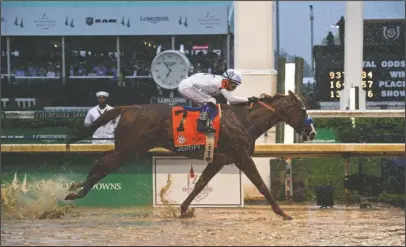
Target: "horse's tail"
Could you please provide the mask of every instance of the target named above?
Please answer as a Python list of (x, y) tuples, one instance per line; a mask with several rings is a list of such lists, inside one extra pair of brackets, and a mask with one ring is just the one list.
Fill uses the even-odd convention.
[(129, 106), (119, 106), (107, 111), (104, 113), (91, 124), (87, 126), (82, 127), (69, 138), (67, 140), (67, 144), (68, 144), (85, 139), (85, 138), (89, 137), (100, 127), (115, 119), (118, 116), (122, 114), (127, 110)]

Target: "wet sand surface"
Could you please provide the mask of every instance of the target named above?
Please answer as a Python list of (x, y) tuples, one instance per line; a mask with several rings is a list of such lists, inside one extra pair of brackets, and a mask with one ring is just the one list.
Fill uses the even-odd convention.
[(338, 245), (370, 245), (381, 246), (400, 245), (405, 246), (405, 212), (399, 208), (377, 207), (372, 209), (362, 210), (355, 206), (347, 208), (343, 205), (339, 205), (332, 209), (320, 209), (316, 206), (298, 205), (281, 205), (282, 209), (295, 218), (293, 221), (284, 221), (273, 213), (269, 206), (248, 206), (244, 208), (231, 209), (221, 208), (196, 208), (196, 217), (188, 219), (181, 219), (168, 216), (168, 209), (161, 208), (153, 209), (128, 208), (120, 209), (98, 208), (75, 208), (61, 219), (31, 220), (15, 220), (2, 218), (1, 233), (1, 246), (20, 245), (166, 245)]

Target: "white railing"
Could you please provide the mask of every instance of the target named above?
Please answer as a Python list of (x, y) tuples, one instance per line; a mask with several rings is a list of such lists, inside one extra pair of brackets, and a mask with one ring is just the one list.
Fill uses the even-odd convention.
[(405, 110), (403, 109), (395, 110), (391, 109), (391, 110), (387, 109), (385, 110), (308, 110), (308, 115), (313, 118), (404, 118), (405, 116)]
[(39, 79), (50, 80), (55, 79), (59, 79), (62, 77), (56, 76), (48, 76), (50, 77), (44, 76), (17, 76), (13, 77), (17, 80), (19, 79), (23, 80), (21, 79)]
[[(32, 107), (36, 105), (36, 99), (34, 98), (15, 98), (15, 100), (19, 108), (27, 108), (27, 109)], [(11, 101), (7, 98), (3, 98), (2, 97), (1, 102), (2, 107), (6, 108), (7, 106), (7, 102)]]
[[(262, 157), (279, 157), (283, 156), (294, 157), (315, 157), (338, 156), (351, 156), (355, 155), (372, 156), (404, 156), (405, 153), (404, 144), (369, 143), (363, 144), (356, 143), (356, 144), (349, 143), (341, 144), (305, 144), (272, 144), (256, 145), (253, 156)], [(0, 149), (1, 153), (18, 152), (34, 152), (45, 153), (54, 152), (58, 153), (73, 152), (104, 152), (114, 149), (114, 144), (72, 144), (68, 145), (64, 144), (1, 144)], [(148, 151), (158, 155), (161, 154), (167, 155), (172, 153), (168, 150), (163, 148), (154, 148)]]

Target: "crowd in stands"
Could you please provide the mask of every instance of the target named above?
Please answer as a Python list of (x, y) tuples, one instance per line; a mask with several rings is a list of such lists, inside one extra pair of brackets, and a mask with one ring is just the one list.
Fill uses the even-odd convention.
[(44, 61), (34, 59), (23, 61), (19, 58), (14, 59), (15, 63), (15, 67), (11, 71), (11, 73), (18, 77), (61, 77), (61, 62), (56, 59), (52, 56)]
[[(7, 64), (6, 47), (2, 45), (2, 61), (1, 66), (2, 82), (2, 99), (9, 99), (2, 101), (1, 110), (26, 110), (43, 109), (44, 106), (91, 106), (95, 104), (94, 93), (101, 90), (109, 91), (111, 96), (109, 100), (111, 105), (146, 104), (150, 102), (150, 98), (158, 96), (168, 97), (170, 92), (160, 91), (153, 82), (150, 71), (151, 62), (156, 55), (158, 44), (146, 43), (145, 47), (139, 46), (133, 46), (129, 49), (122, 49), (120, 55), (120, 74), (117, 76), (117, 53), (112, 45), (104, 47), (104, 51), (90, 47), (65, 47), (65, 81), (62, 80), (62, 53), (59, 43), (51, 43), (52, 48), (42, 52), (24, 49), (19, 49), (18, 45), (12, 46), (10, 59), (11, 77), (7, 76)], [(185, 53), (193, 66), (191, 73), (203, 72), (207, 73), (220, 74), (226, 69), (226, 62), (224, 56), (225, 51), (220, 49), (214, 50), (195, 50), (185, 45)], [(35, 104), (15, 104), (20, 101), (35, 98)], [(162, 50), (170, 49), (166, 43)], [(175, 96), (179, 96), (175, 89)]]

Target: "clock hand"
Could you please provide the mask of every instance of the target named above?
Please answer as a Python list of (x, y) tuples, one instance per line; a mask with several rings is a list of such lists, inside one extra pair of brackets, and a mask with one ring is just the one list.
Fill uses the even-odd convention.
[(171, 70), (169, 66), (168, 67), (167, 63), (164, 62), (164, 64), (167, 68), (167, 69)]
[(166, 76), (167, 79), (172, 70), (171, 69), (168, 65), (168, 64), (164, 62), (164, 64), (167, 68), (169, 70)]

